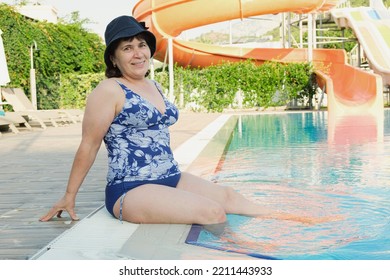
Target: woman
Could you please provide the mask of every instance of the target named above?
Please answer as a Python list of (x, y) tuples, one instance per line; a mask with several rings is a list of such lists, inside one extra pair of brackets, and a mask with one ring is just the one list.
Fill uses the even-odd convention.
[(82, 183), (94, 161), (103, 139), (108, 152), (109, 162), (106, 191), (106, 208), (115, 218), (134, 223), (173, 223), (196, 224), (217, 224), (226, 222), (226, 214), (230, 213), (270, 218), (285, 219), (311, 223), (313, 219), (275, 212), (249, 201), (229, 187), (223, 187), (185, 172), (181, 172), (169, 146), (169, 134), (168, 127), (176, 122), (178, 115), (178, 109), (163, 96), (161, 88), (157, 83), (146, 78), (149, 68), (150, 60), (156, 50), (156, 40), (154, 35), (132, 17), (128, 16), (121, 16), (109, 23), (105, 33), (106, 46), (105, 57), (107, 79), (103, 80), (88, 97), (82, 128), (82, 139), (74, 160), (65, 194), (40, 221), (47, 221), (56, 215), (60, 217), (63, 210), (67, 211), (73, 220), (79, 219), (74, 211), (76, 195)]

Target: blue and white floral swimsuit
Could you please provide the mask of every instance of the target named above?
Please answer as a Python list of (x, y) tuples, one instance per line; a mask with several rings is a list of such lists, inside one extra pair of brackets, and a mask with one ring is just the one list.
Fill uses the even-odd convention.
[(128, 191), (138, 186), (151, 183), (175, 187), (180, 179), (180, 171), (177, 163), (174, 158), (170, 145), (170, 136), (168, 127), (175, 123), (178, 118), (178, 111), (177, 107), (166, 99), (157, 83), (153, 82), (164, 99), (166, 110), (163, 114), (152, 104), (147, 100), (134, 92), (118, 81), (117, 81), (124, 91), (126, 98), (122, 111), (115, 117), (106, 134), (104, 140), (108, 153), (108, 168), (106, 192), (106, 208), (114, 217), (113, 208), (116, 201)]

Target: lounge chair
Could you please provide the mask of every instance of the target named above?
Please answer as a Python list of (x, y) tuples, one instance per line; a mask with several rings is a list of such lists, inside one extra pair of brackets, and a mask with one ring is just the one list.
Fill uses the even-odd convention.
[(71, 118), (76, 121), (77, 121), (81, 122), (83, 118), (84, 114), (84, 110), (78, 109), (61, 109), (61, 111), (62, 111), (66, 114)]
[(11, 129), (11, 131), (18, 135), (19, 131), (13, 123), (13, 122), (9, 120), (3, 116), (0, 116), (0, 138), (2, 135), (2, 130), (3, 132), (5, 127), (7, 131), (8, 130)]
[(32, 128), (28, 122), (23, 116), (16, 112), (5, 112), (5, 115), (0, 115), (0, 126), (8, 126), (8, 127), (13, 133), (17, 134), (21, 131), (19, 131), (20, 128), (24, 128), (28, 130), (32, 130)]
[[(55, 110), (35, 110), (33, 105), (21, 88), (2, 88), (2, 95), (8, 103), (12, 106), (14, 111), (17, 112), (32, 121), (37, 121), (41, 127), (46, 128), (46, 124), (49, 123), (53, 126), (57, 127), (59, 123), (77, 123), (78, 117), (72, 115), (70, 111), (53, 109)], [(78, 114), (82, 114), (79, 110)]]

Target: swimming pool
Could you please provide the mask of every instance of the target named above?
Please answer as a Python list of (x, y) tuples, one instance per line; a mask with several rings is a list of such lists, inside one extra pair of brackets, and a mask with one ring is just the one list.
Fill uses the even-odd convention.
[(229, 215), (226, 230), (217, 236), (203, 228), (194, 228), (192, 232), (192, 244), (224, 250), (280, 259), (346, 259), (353, 260), (390, 259), (390, 110), (385, 110), (385, 116), (382, 127), (376, 127), (366, 118), (358, 117), (330, 125), (327, 112), (313, 112), (278, 114), (245, 115), (239, 116), (225, 152), (212, 179), (219, 183), (232, 187), (250, 199), (277, 210), (314, 217), (329, 217), (338, 216), (342, 218), (314, 225), (301, 224), (296, 222)]

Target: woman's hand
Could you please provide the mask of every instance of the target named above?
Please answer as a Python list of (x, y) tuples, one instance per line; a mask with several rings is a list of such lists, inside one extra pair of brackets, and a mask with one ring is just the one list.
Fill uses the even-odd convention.
[(61, 218), (62, 213), (64, 210), (67, 211), (72, 220), (79, 220), (79, 219), (74, 211), (75, 203), (75, 198), (69, 196), (65, 194), (50, 210), (46, 215), (42, 216), (39, 220), (43, 222), (45, 222), (51, 220), (55, 215), (59, 218)]

